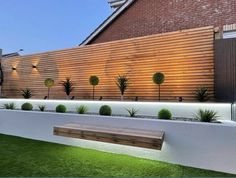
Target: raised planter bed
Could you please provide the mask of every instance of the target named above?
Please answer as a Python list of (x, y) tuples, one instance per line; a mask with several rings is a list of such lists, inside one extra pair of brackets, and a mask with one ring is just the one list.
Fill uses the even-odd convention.
[(38, 109), (38, 105), (46, 105), (47, 110), (55, 111), (56, 106), (60, 104), (64, 104), (67, 108), (67, 112), (75, 112), (77, 107), (81, 105), (87, 105), (90, 113), (98, 113), (99, 109), (102, 105), (109, 105), (112, 109), (112, 115), (126, 115), (128, 114), (126, 110), (127, 108), (129, 109), (134, 108), (139, 110), (137, 116), (144, 117), (153, 118), (157, 117), (157, 113), (164, 108), (169, 109), (172, 113), (173, 117), (178, 118), (182, 118), (187, 119), (192, 118), (195, 113), (200, 109), (208, 109), (216, 111), (219, 116), (220, 116), (220, 120), (232, 120), (231, 111), (231, 103), (190, 103), (168, 102), (130, 102), (108, 101), (83, 101), (77, 100), (79, 101), (63, 100), (37, 100), (31, 99), (33, 100), (17, 99), (0, 99), (0, 106), (3, 106), (4, 104), (14, 102), (19, 110), (24, 102), (29, 102), (34, 105), (34, 109)]
[[(52, 113), (34, 112), (14, 111), (0, 110), (0, 133), (19, 136), (27, 138), (83, 147), (109, 152), (132, 155), (133, 156), (157, 160), (188, 166), (231, 173), (236, 173), (235, 164), (236, 166), (236, 156), (235, 152), (236, 144), (236, 125), (230, 122), (221, 124), (209, 123), (203, 123), (180, 121), (172, 121), (148, 119), (142, 118), (112, 117), (93, 115), (64, 114)], [(121, 145), (91, 141), (72, 138), (61, 137), (53, 135), (53, 128), (59, 125), (72, 124), (92, 125), (97, 125), (109, 128), (110, 127), (115, 127), (135, 129), (147, 129), (151, 131), (155, 131), (160, 130), (165, 132), (165, 139), (161, 151), (136, 147)]]

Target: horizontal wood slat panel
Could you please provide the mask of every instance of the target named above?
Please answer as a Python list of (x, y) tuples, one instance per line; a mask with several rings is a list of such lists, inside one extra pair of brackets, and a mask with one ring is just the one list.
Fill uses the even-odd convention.
[(164, 132), (162, 131), (152, 131), (142, 130), (126, 129), (116, 128), (114, 127), (110, 128), (93, 125), (86, 125), (70, 124), (66, 124), (68, 125), (60, 126), (55, 126), (53, 130), (54, 135), (73, 138), (77, 138), (81, 139), (97, 141), (118, 144), (127, 145), (146, 148), (161, 150), (164, 139)]
[[(51, 90), (51, 98), (56, 99), (61, 99), (66, 98), (62, 88), (59, 83), (67, 77), (71, 77), (75, 84), (75, 89), (71, 94), (77, 99), (88, 99), (92, 97), (92, 88), (89, 84), (89, 79), (90, 75), (96, 75), (100, 77), (100, 82), (96, 89), (96, 98), (102, 96), (106, 99), (119, 99), (119, 91), (116, 86), (115, 81), (115, 77), (119, 74), (128, 74), (131, 84), (125, 95), (127, 99), (133, 99), (137, 96), (143, 100), (156, 100), (157, 96), (157, 87), (152, 81), (152, 75), (159, 71), (164, 73), (166, 77), (166, 82), (161, 86), (162, 100), (175, 100), (180, 96), (187, 100), (195, 100), (195, 91), (198, 86), (208, 86), (211, 97), (214, 98), (214, 75), (213, 46), (214, 36), (213, 27), (205, 27), (200, 28), (136, 38), (86, 46), (43, 53), (9, 58), (2, 61), (4, 76), (3, 92), (5, 96), (12, 98), (21, 98), (20, 89), (28, 87), (32, 89), (33, 93), (33, 98), (43, 98), (47, 93), (47, 89), (44, 85), (44, 80), (49, 77), (55, 79), (55, 85)], [(32, 68), (32, 64), (37, 65), (37, 70)], [(16, 71), (12, 71), (12, 66), (16, 67)]]

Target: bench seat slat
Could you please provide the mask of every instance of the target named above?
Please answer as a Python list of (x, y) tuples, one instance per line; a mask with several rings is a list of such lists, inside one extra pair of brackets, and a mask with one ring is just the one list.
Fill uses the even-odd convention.
[(164, 132), (162, 131), (149, 131), (140, 129), (140, 130), (136, 129), (120, 128), (114, 128), (101, 126), (89, 125), (67, 124), (68, 125), (54, 127), (54, 135), (67, 137), (83, 139), (97, 141), (126, 145), (147, 148), (161, 150), (164, 138)]

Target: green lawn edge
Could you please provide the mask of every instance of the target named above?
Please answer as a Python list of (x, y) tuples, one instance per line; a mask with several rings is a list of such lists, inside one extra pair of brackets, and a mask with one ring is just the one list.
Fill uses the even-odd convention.
[(235, 177), (236, 175), (188, 167), (156, 161), (118, 154), (108, 153), (95, 150), (52, 143), (28, 139), (0, 134), (0, 177), (79, 177), (109, 177), (113, 176), (122, 177), (186, 177)]

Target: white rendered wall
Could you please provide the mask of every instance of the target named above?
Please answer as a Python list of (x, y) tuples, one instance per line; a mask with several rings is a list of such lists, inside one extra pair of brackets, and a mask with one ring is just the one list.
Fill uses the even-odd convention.
[[(197, 123), (195, 122), (169, 121), (150, 119), (135, 119), (116, 117), (94, 116), (89, 115), (65, 114), (35, 112), (13, 111), (0, 110), (0, 133), (34, 139), (83, 147), (104, 151), (129, 155), (177, 164), (194, 167), (232, 173), (236, 174), (236, 124), (228, 121), (224, 124)], [(53, 127), (62, 125), (67, 123), (94, 124), (110, 127), (120, 127), (140, 129), (161, 130), (165, 132), (165, 140), (161, 151), (113, 144), (90, 141), (70, 138), (66, 138), (53, 135)]]
[(168, 102), (128, 102), (106, 101), (84, 101), (80, 100), (76, 101), (66, 100), (35, 100), (13, 99), (0, 99), (0, 108), (4, 104), (14, 102), (17, 106), (18, 109), (20, 109), (22, 104), (28, 102), (33, 103), (34, 109), (38, 109), (38, 105), (45, 104), (48, 110), (54, 110), (58, 104), (63, 104), (67, 107), (68, 111), (76, 111), (76, 108), (81, 105), (85, 105), (89, 107), (89, 112), (94, 113), (98, 113), (99, 109), (102, 105), (110, 105), (112, 109), (114, 115), (128, 115), (128, 114), (125, 108), (134, 108), (139, 110), (138, 115), (157, 116), (158, 111), (164, 108), (169, 109), (172, 113), (174, 117), (181, 117), (192, 118), (193, 116), (200, 108), (205, 109), (209, 109), (213, 110), (217, 112), (220, 120), (231, 120), (231, 103), (190, 103)]

